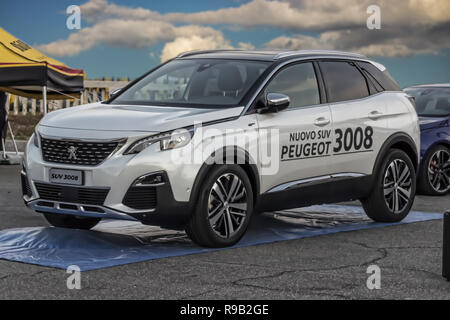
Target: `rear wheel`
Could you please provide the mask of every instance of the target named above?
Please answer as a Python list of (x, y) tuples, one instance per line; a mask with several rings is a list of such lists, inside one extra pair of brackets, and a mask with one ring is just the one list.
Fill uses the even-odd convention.
[(423, 160), (418, 180), (418, 189), (421, 194), (433, 195), (438, 196), (447, 194), (450, 190), (450, 150), (444, 146), (438, 145), (433, 147), (428, 151)]
[(97, 218), (81, 217), (63, 214), (43, 213), (47, 221), (52, 225), (56, 227), (88, 230), (92, 228), (100, 222), (101, 218)]
[(409, 212), (414, 200), (416, 188), (416, 178), (414, 166), (411, 160), (404, 151), (396, 149), (391, 149), (386, 156), (379, 170), (376, 174), (376, 180), (372, 191), (369, 197), (361, 201), (367, 215), (375, 221), (382, 222), (398, 222), (405, 218)]
[(186, 231), (189, 237), (196, 243), (202, 246), (209, 247), (222, 247), (234, 245), (242, 238), (248, 226), (253, 209), (253, 195), (251, 183), (245, 171), (240, 167), (236, 165), (223, 165), (212, 168), (200, 189), (197, 205), (186, 227)]

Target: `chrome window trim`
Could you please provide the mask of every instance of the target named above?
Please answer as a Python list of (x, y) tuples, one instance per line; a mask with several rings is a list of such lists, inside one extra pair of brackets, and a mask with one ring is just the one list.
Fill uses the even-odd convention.
[(330, 106), (341, 104), (350, 103), (363, 101), (369, 99), (373, 97), (377, 97), (377, 96), (388, 93), (405, 93), (402, 91), (397, 91), (387, 90), (383, 90), (385, 91), (378, 92), (374, 94), (361, 98), (350, 100), (346, 100), (334, 102), (332, 102), (326, 103)]
[[(263, 89), (276, 73), (282, 68), (289, 64), (297, 62), (306, 61), (313, 61), (319, 59), (329, 59), (333, 60), (346, 59), (350, 60), (367, 62), (372, 64), (377, 67), (374, 62), (367, 58), (361, 57), (342, 56), (328, 55), (322, 55), (318, 56), (305, 56), (287, 60), (281, 63), (274, 68), (255, 92), (239, 116), (245, 115), (257, 98)], [(314, 107), (327, 105), (331, 105), (337, 103), (343, 103), (361, 100), (361, 99), (365, 99), (387, 92), (404, 92), (402, 91), (383, 91), (363, 98), (329, 103), (328, 102), (319, 104), (318, 105), (308, 106), (309, 107)], [(305, 107), (297, 107), (290, 109), (293, 110)], [(285, 110), (286, 112), (289, 108)]]
[(386, 93), (400, 93), (400, 91), (384, 91), (374, 94), (370, 95), (366, 97), (361, 98), (352, 100), (348, 100), (336, 102), (332, 102), (307, 106), (303, 106), (297, 107), (288, 108), (280, 112), (286, 112), (304, 109), (309, 109), (319, 107), (323, 107), (328, 106), (330, 107), (335, 105), (348, 103), (359, 102), (363, 101), (370, 98), (379, 96), (380, 95)]

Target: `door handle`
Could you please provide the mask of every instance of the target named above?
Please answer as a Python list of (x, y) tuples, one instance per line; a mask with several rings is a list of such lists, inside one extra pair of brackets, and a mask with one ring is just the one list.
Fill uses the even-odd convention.
[(383, 113), (377, 110), (370, 112), (368, 116), (371, 119), (375, 120), (383, 116)]
[(320, 117), (316, 119), (314, 123), (317, 126), (324, 126), (330, 123), (330, 120), (324, 117)]

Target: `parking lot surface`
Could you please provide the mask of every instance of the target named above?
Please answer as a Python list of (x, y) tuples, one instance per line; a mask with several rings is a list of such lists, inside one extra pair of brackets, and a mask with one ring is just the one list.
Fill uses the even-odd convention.
[[(431, 221), (333, 234), (304, 239), (294, 240), (192, 255), (154, 260), (81, 273), (81, 290), (69, 290), (65, 284), (69, 274), (62, 270), (0, 260), (0, 299), (100, 299), (104, 298), (125, 299), (450, 299), (450, 283), (441, 277), (442, 220)], [(0, 229), (17, 228), (48, 225), (42, 216), (26, 208), (21, 199), (19, 166), (0, 166)], [(450, 196), (437, 198), (417, 196), (413, 210), (429, 212), (442, 212), (450, 208)], [(366, 285), (368, 265), (379, 265), (381, 272), (381, 289), (369, 290)]]

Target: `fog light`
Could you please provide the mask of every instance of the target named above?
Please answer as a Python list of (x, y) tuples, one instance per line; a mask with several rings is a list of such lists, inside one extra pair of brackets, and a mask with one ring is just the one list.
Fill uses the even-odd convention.
[(139, 177), (133, 184), (133, 186), (159, 186), (164, 184), (165, 182), (164, 174), (162, 173), (151, 173), (153, 174), (149, 174)]

